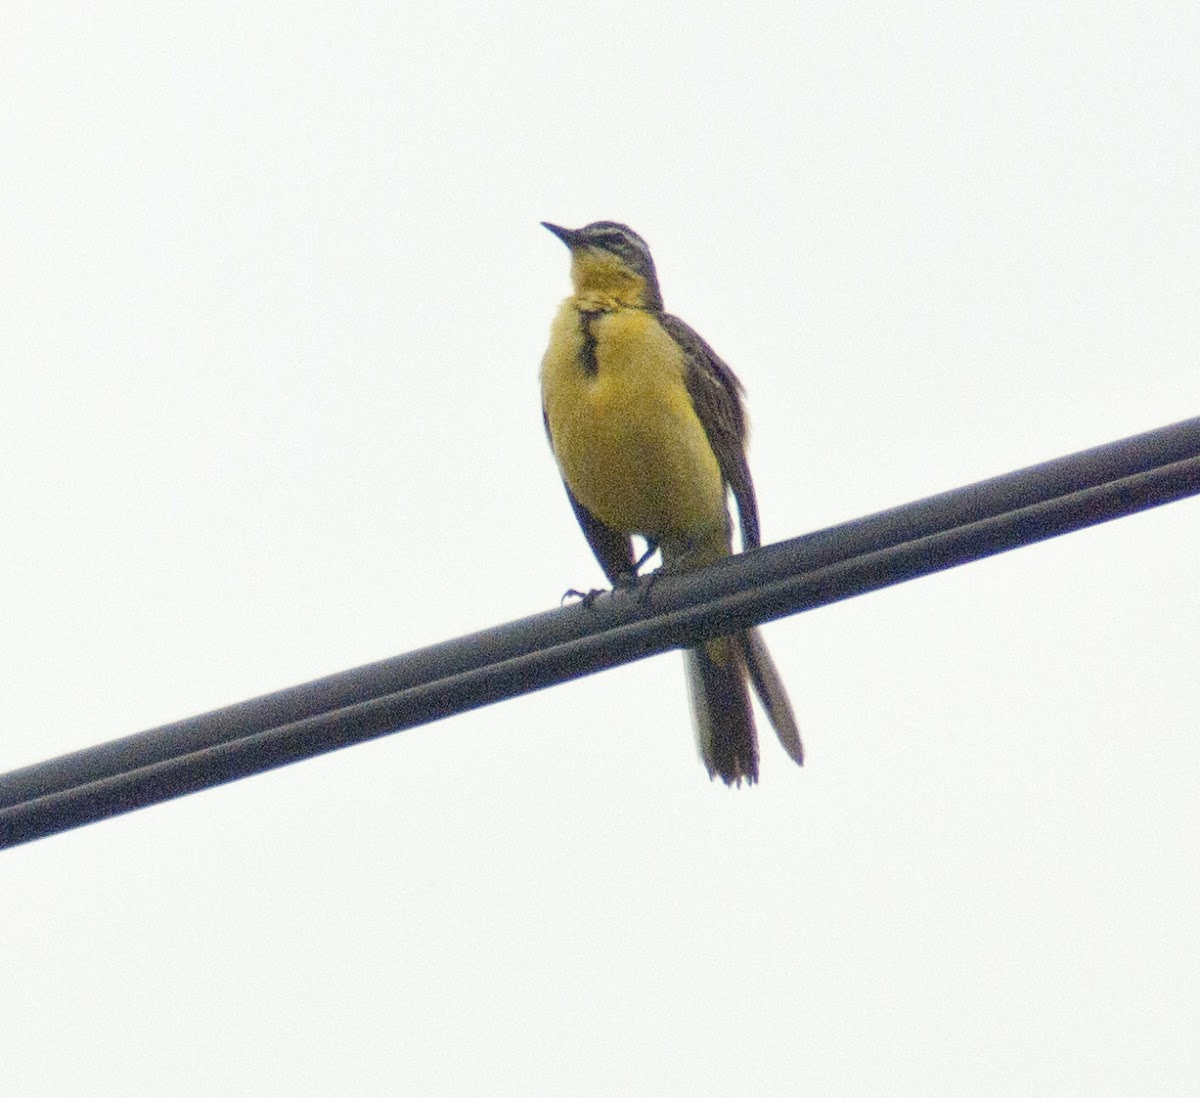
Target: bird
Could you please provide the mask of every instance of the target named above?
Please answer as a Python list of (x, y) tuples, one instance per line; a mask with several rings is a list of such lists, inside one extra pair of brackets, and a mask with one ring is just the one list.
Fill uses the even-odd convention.
[[(598, 563), (615, 588), (636, 581), (639, 567), (659, 550), (664, 574), (701, 568), (733, 553), (729, 494), (736, 503), (742, 550), (760, 546), (758, 507), (746, 454), (748, 427), (741, 384), (726, 362), (688, 324), (665, 311), (654, 262), (646, 242), (625, 224), (599, 220), (578, 229), (540, 223), (570, 249), (572, 292), (556, 311), (540, 372), (543, 423), (572, 508)], [(733, 787), (759, 780), (759, 750), (748, 684), (754, 689), (787, 755), (803, 766), (803, 745), (787, 692), (758, 629), (752, 628), (685, 650), (685, 668), (699, 752), (710, 777)], [(646, 540), (644, 556), (634, 556), (633, 536)]]

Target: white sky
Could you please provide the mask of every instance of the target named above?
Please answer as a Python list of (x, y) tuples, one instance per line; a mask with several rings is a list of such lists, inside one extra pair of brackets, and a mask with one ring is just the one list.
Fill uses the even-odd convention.
[[(0, 222), (3, 699), (0, 771), (554, 606), (564, 588), (600, 582), (542, 438), (536, 375), (552, 312), (568, 288), (566, 251), (537, 222), (628, 221), (654, 248), (668, 308), (698, 327), (748, 385), (764, 537), (773, 541), (1200, 413), (1200, 9), (1189, 3), (1005, 5), (597, 4), (5, 4), (0, 33), (0, 114), (5, 151)], [(1190, 501), (769, 626), (811, 757), (800, 772), (768, 736), (758, 789), (712, 786), (695, 756), (678, 655), (650, 661), (23, 847), (0, 855), (0, 1036), (6, 1092), (16, 1095), (956, 1095), (1185, 1093), (1200, 1072), (1200, 888), (1196, 871), (1200, 501)]]

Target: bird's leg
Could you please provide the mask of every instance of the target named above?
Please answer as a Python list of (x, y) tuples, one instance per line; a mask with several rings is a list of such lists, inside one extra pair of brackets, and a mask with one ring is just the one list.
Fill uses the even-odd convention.
[(635, 578), (641, 567), (659, 550), (659, 544), (657, 540), (647, 538), (647, 549), (633, 566), (632, 573)]
[[(659, 550), (659, 542), (654, 539), (647, 538), (647, 549), (635, 563), (632, 571), (629, 575), (629, 583), (630, 587), (637, 585), (642, 578), (638, 576), (639, 569)], [(657, 569), (646, 576), (638, 592), (638, 602), (645, 603), (648, 599), (652, 588), (659, 573)]]
[[(659, 549), (658, 541), (647, 539), (647, 547), (644, 553), (627, 569), (612, 577), (613, 585), (612, 591), (631, 591), (638, 587), (642, 577), (638, 574), (641, 568)], [(591, 607), (599, 596), (607, 592), (601, 589), (591, 589), (587, 592), (572, 588), (565, 591), (559, 604), (565, 604), (568, 599), (577, 599), (586, 607)], [(638, 597), (644, 601), (658, 572), (656, 571), (647, 576)]]

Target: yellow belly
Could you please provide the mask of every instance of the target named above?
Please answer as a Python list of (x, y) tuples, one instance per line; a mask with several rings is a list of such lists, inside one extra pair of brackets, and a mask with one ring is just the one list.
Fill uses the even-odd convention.
[(642, 535), (682, 552), (707, 546), (715, 556), (728, 551), (729, 541), (725, 486), (717, 462), (684, 384), (682, 352), (653, 316), (645, 310), (625, 309), (599, 315), (591, 324), (597, 370), (591, 375), (584, 368), (584, 336), (576, 306), (568, 299), (556, 318), (542, 369), (542, 396), (554, 451), (563, 477), (576, 499), (605, 524), (621, 533)]

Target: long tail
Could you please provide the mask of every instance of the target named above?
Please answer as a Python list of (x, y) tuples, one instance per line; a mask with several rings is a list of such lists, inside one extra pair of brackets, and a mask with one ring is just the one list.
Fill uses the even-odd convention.
[(700, 755), (711, 777), (719, 776), (728, 785), (753, 784), (758, 778), (758, 743), (747, 683), (749, 679), (784, 748), (797, 763), (803, 765), (803, 746), (787, 694), (759, 631), (755, 630), (711, 641), (703, 646), (685, 651), (685, 665)]
[(759, 700), (770, 721), (783, 748), (796, 763), (802, 766), (804, 762), (804, 751), (799, 730), (788, 696), (773, 660), (758, 629), (751, 629), (740, 636), (743, 657), (749, 676)]
[(752, 784), (758, 779), (758, 745), (746, 680), (746, 668), (735, 638), (730, 637), (709, 641), (703, 647), (685, 650), (685, 668), (694, 717), (699, 752), (711, 778), (718, 776), (728, 785), (740, 784), (743, 779)]

